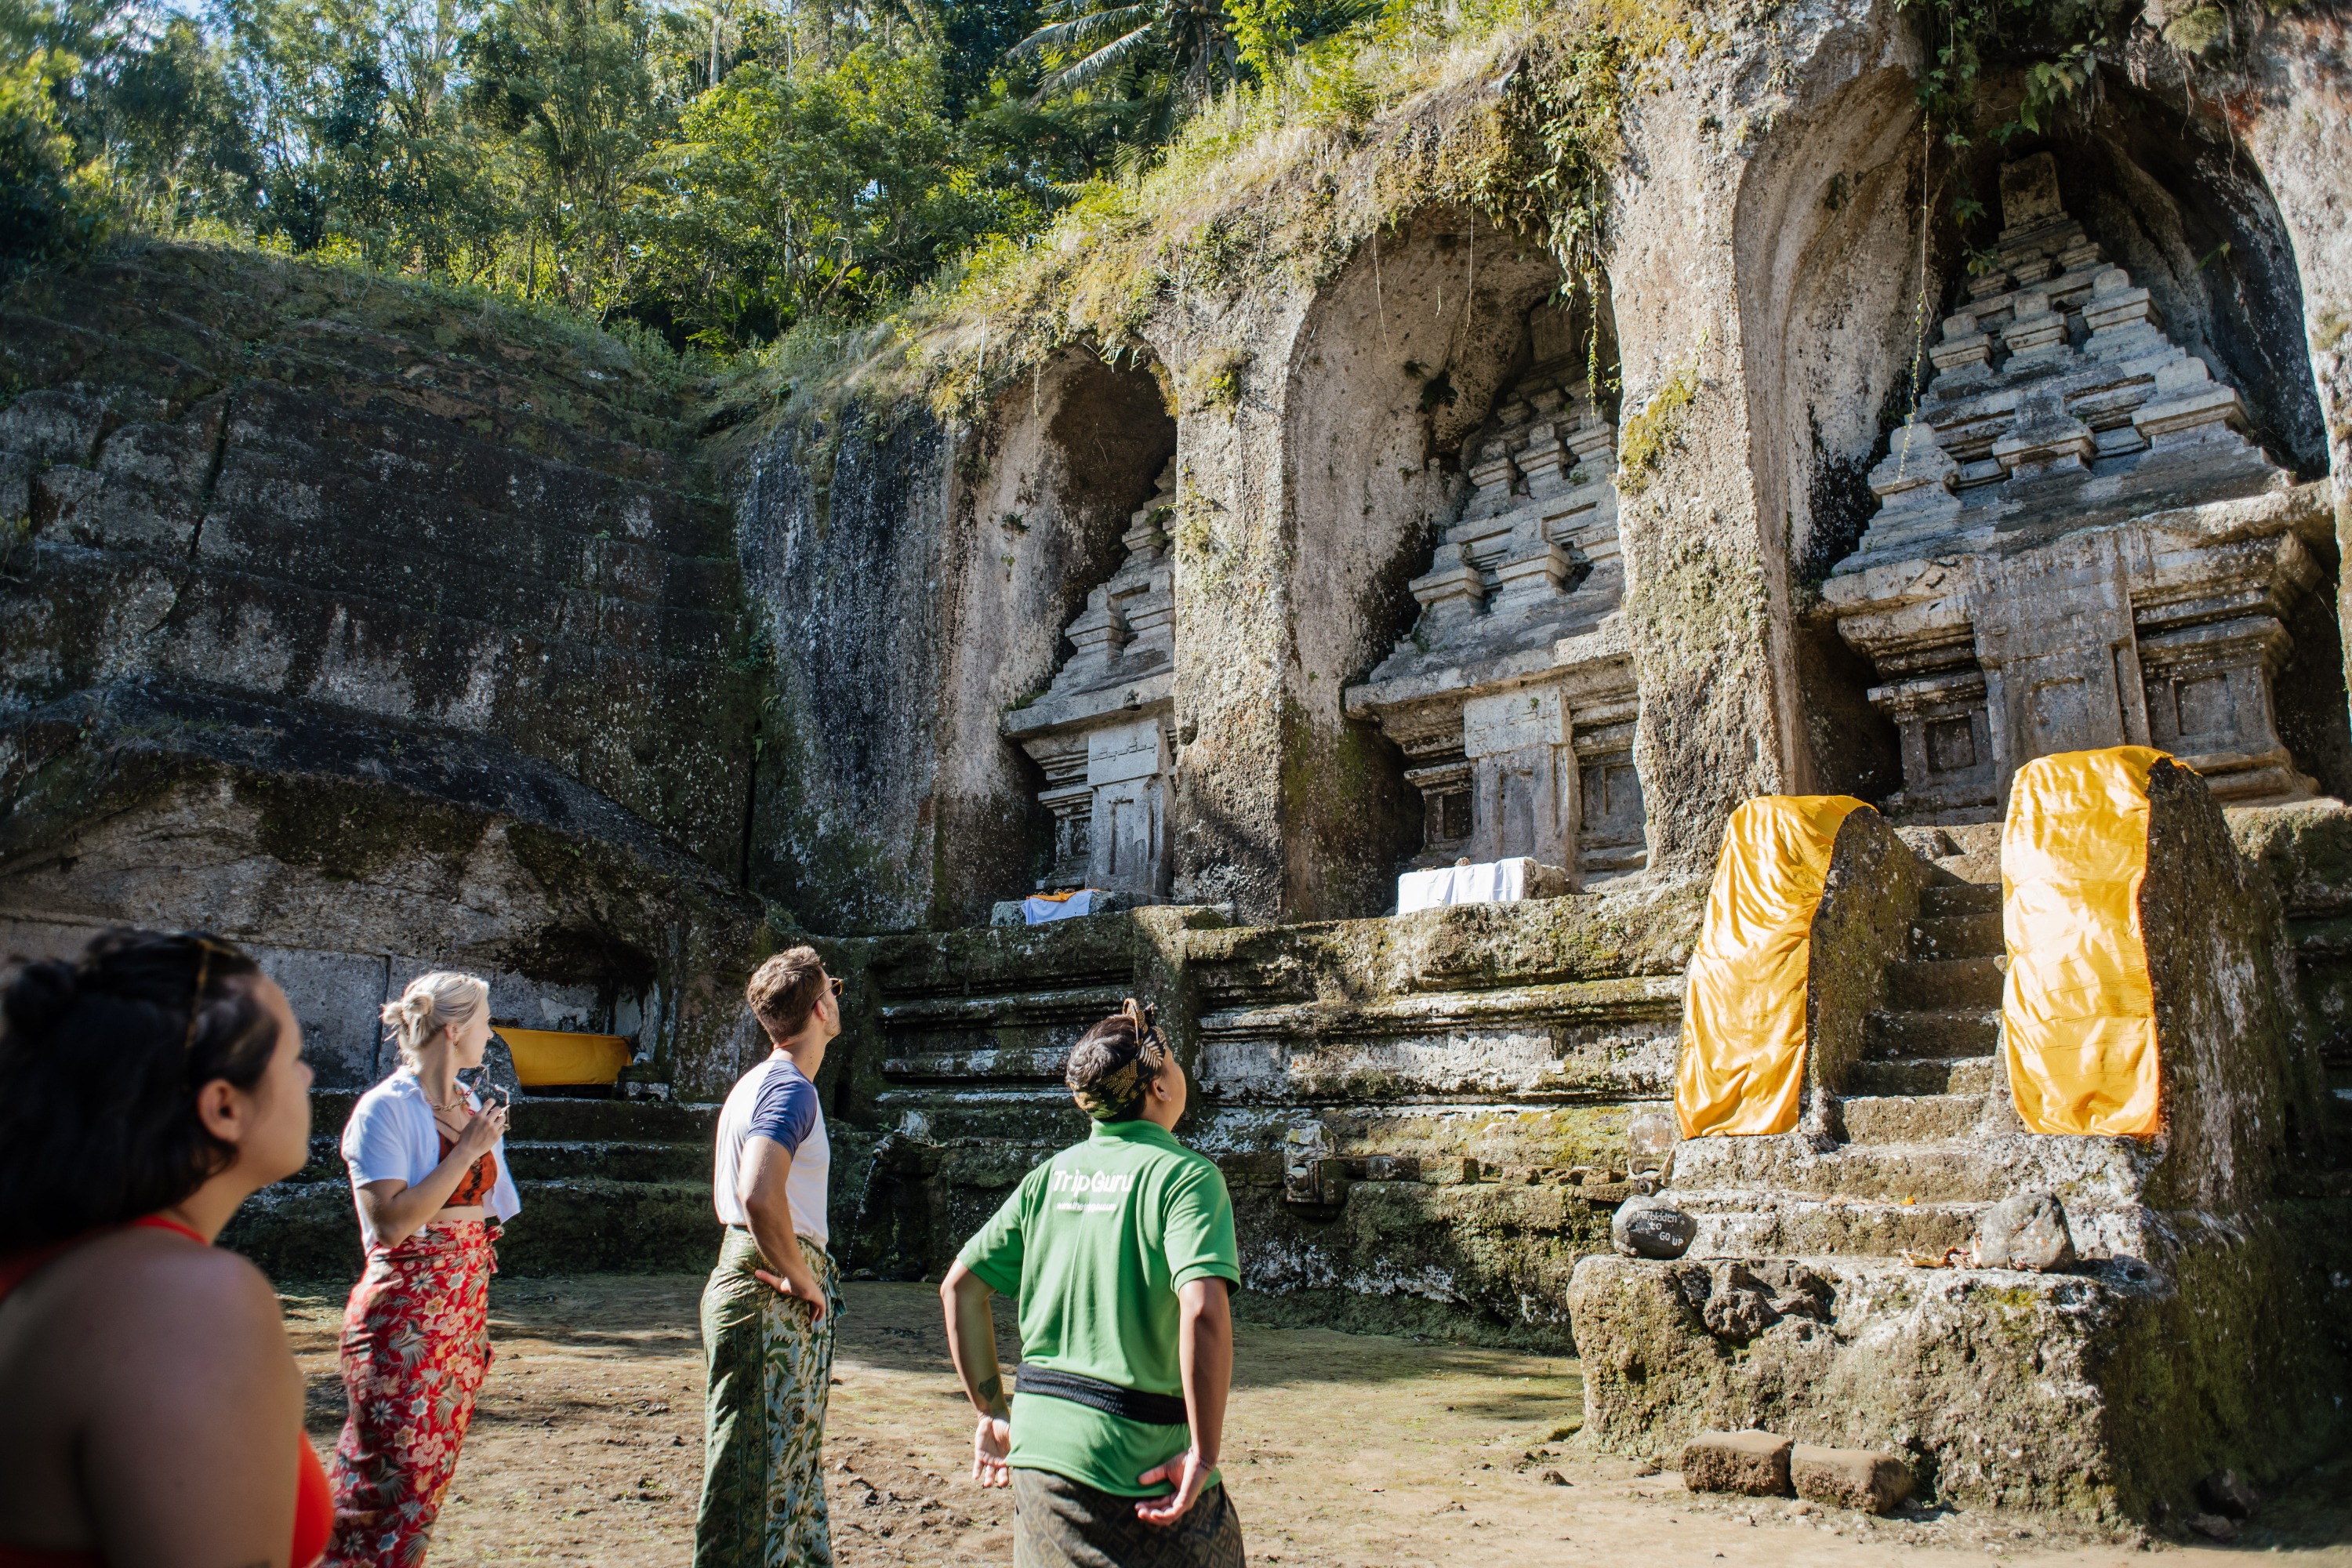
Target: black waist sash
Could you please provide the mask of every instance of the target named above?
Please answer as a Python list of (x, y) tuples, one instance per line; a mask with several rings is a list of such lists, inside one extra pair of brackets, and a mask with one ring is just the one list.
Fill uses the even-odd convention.
[(1151, 1426), (1187, 1426), (1187, 1406), (1182, 1397), (1139, 1391), (1069, 1372), (1024, 1365), (1016, 1371), (1015, 1392), (1066, 1400), (1119, 1417)]

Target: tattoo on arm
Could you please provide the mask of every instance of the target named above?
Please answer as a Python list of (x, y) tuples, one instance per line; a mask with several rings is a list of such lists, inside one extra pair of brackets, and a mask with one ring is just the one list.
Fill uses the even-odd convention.
[(1006, 1413), (1006, 1404), (1003, 1394), (1002, 1375), (992, 1374), (980, 1381), (977, 1389), (982, 1405), (991, 1415), (1001, 1416)]

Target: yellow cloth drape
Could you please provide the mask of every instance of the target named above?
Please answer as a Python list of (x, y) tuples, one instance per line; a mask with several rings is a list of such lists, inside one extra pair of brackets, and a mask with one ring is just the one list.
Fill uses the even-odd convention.
[(2159, 1058), (2138, 896), (2147, 868), (2148, 773), (2167, 753), (2145, 746), (2052, 754), (2028, 763), (2015, 775), (2002, 840), (2003, 926), (2009, 964), (2003, 990), (2002, 1035), (2014, 1101), (2026, 1126), (2035, 1133), (2154, 1136), (2161, 1116)]
[(1682, 1136), (1781, 1133), (1796, 1125), (1803, 1085), (1811, 925), (1819, 903), (1838, 830), (1847, 816), (1866, 804), (1850, 796), (1765, 796), (1745, 802), (1729, 817), (1698, 945), (1689, 967), (1675, 1100)]
[(520, 1082), (526, 1087), (614, 1084), (633, 1058), (634, 1048), (628, 1037), (610, 1035), (502, 1027), (496, 1031), (508, 1045)]

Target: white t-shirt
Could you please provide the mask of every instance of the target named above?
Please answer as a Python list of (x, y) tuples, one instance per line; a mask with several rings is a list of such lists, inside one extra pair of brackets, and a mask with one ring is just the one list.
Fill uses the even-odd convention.
[[(414, 1187), (425, 1180), (442, 1162), (438, 1129), (414, 1068), (404, 1066), (360, 1098), (341, 1135), (341, 1153), (350, 1170), (354, 1188), (379, 1180), (398, 1179)], [(501, 1138), (493, 1147), (498, 1177), (484, 1206), (500, 1222), (510, 1218), (520, 1207)], [(478, 1112), (481, 1105), (471, 1090), (459, 1084), (467, 1106)]]
[(717, 1131), (713, 1199), (719, 1217), (725, 1224), (741, 1226), (749, 1223), (737, 1189), (746, 1142), (752, 1136), (768, 1137), (782, 1145), (792, 1157), (785, 1190), (795, 1231), (823, 1247), (829, 1243), (826, 1207), (830, 1159), (829, 1143), (815, 1087), (786, 1056), (778, 1052), (753, 1067), (736, 1083), (723, 1107)]

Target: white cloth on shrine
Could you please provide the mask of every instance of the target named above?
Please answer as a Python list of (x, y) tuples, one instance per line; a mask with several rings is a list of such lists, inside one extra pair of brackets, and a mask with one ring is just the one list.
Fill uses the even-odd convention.
[(1516, 858), (1489, 862), (1403, 873), (1398, 880), (1398, 914), (1458, 903), (1516, 901), (1526, 899), (1536, 862), (1529, 858)]
[(1033, 895), (1022, 900), (1025, 923), (1031, 925), (1087, 915), (1090, 912), (1093, 889), (1080, 889), (1063, 899), (1056, 900)]

